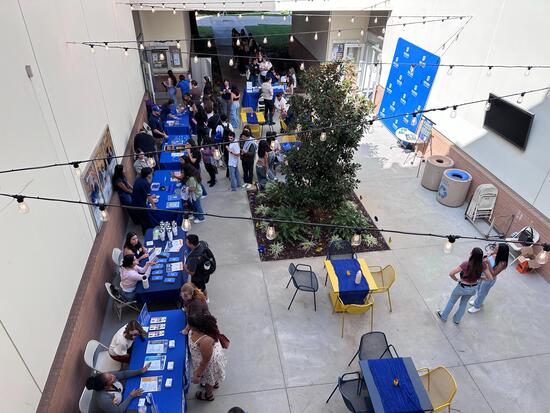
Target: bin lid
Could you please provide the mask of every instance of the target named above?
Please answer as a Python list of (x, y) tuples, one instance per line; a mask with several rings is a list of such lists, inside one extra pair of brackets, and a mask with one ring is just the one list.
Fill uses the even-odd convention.
[(471, 175), (467, 172), (463, 170), (457, 169), (447, 169), (444, 173), (446, 177), (453, 180), (462, 182), (469, 181), (472, 179)]

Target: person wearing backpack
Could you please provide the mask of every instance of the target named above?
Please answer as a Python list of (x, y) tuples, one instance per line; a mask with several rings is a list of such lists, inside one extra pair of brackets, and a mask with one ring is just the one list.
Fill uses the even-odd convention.
[[(226, 177), (229, 178), (229, 170), (228, 166), (229, 156), (228, 146), (230, 142), (229, 139), (229, 133), (234, 131), (233, 127), (229, 122), (227, 116), (222, 114), (220, 118), (220, 124), (216, 129), (216, 134), (214, 138), (214, 142), (218, 144), (218, 138), (222, 144), (221, 149), (223, 156), (224, 163), (227, 168), (226, 171)], [(221, 139), (219, 138), (221, 134)]]
[(209, 248), (207, 243), (203, 241), (199, 241), (199, 237), (194, 234), (188, 234), (186, 238), (186, 244), (190, 251), (185, 263), (185, 269), (191, 277), (191, 282), (203, 292), (208, 301), (208, 296), (206, 288), (206, 284), (209, 282), (210, 276), (216, 269), (216, 262), (213, 254)]
[(251, 135), (249, 131), (245, 129), (241, 136), (241, 140), (244, 141), (241, 158), (243, 171), (243, 182), (244, 180), (243, 188), (249, 189), (252, 188), (252, 184), (254, 175), (254, 165), (257, 148), (257, 144), (255, 138)]

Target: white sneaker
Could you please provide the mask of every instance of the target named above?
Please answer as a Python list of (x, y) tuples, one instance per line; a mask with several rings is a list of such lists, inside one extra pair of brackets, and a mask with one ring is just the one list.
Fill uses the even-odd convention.
[(242, 188), (246, 188), (248, 184), (246, 183), (242, 183), (244, 184), (240, 187)]
[(473, 314), (478, 312), (482, 309), (480, 308), (478, 308), (471, 306), (468, 310), (469, 313)]
[(201, 223), (205, 221), (205, 219), (202, 220), (196, 219), (195, 218), (193, 222), (196, 224)]
[(475, 296), (471, 298), (468, 303), (471, 307), (472, 306), (474, 305), (476, 296)]

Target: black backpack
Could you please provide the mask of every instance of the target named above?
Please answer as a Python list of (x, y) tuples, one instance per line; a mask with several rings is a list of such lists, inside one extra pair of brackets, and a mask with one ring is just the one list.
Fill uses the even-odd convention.
[(202, 268), (202, 272), (207, 279), (209, 279), (210, 275), (216, 271), (216, 261), (214, 256), (207, 243), (203, 241), (201, 241), (203, 244), (203, 250), (201, 260)]

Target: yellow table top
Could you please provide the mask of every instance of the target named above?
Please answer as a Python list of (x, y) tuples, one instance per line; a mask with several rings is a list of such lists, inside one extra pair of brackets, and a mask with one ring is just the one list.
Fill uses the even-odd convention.
[[(363, 276), (367, 282), (369, 286), (369, 291), (374, 291), (378, 289), (377, 285), (368, 267), (368, 266), (363, 258), (356, 259), (360, 265)], [(334, 269), (330, 260), (325, 260), (325, 265), (332, 288), (335, 293), (339, 292), (338, 276), (335, 273)]]
[[(255, 112), (258, 120), (258, 124), (262, 124), (266, 122), (265, 121), (264, 112)], [(247, 120), (246, 112), (241, 112), (241, 120), (243, 124), (247, 124), (248, 123)]]

